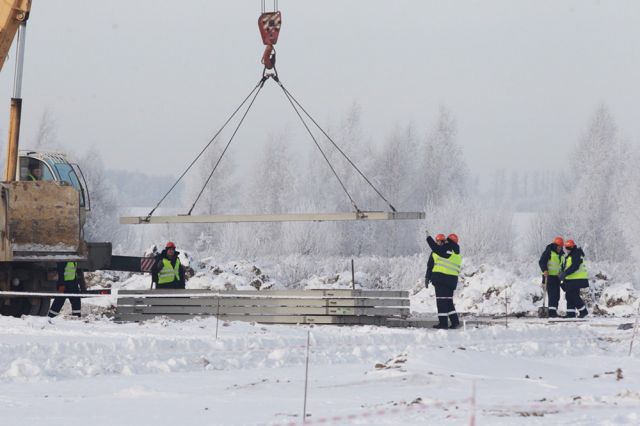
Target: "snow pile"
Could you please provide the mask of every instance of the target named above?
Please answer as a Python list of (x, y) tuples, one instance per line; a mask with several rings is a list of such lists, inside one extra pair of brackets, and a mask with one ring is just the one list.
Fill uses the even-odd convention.
[(314, 275), (308, 279), (304, 279), (301, 281), (301, 285), (305, 290), (318, 289), (334, 289), (357, 288), (355, 289), (369, 288), (373, 287), (374, 278), (371, 275), (361, 271), (355, 272), (352, 277), (351, 271), (344, 271), (336, 274), (327, 276), (327, 275), (322, 276)]
[(640, 303), (637, 292), (637, 291), (630, 282), (623, 283), (615, 283), (604, 288), (602, 294), (598, 300), (598, 308), (602, 313), (620, 316), (627, 316), (632, 315), (638, 310)]
[[(274, 281), (253, 263), (246, 261), (229, 262), (219, 265), (211, 258), (207, 258), (197, 261), (190, 259), (185, 253), (185, 263), (187, 270), (187, 289), (228, 290), (262, 290), (271, 288), (275, 285)], [(124, 273), (105, 271), (98, 271), (94, 273), (86, 273), (89, 288), (107, 288), (127, 290), (149, 290), (151, 283), (151, 276), (147, 273), (142, 274)], [(183, 258), (183, 253), (181, 253), (181, 263)]]
[(265, 290), (273, 287), (275, 283), (268, 275), (264, 274), (260, 268), (251, 262), (245, 261), (230, 262), (220, 265), (216, 264), (213, 258), (206, 258), (194, 264), (195, 275), (187, 282), (187, 288), (194, 289), (233, 290)]

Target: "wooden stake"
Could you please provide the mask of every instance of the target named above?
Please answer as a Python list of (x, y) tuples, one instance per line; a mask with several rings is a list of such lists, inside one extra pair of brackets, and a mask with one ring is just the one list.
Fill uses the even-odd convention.
[(307, 335), (306, 355), (305, 372), (305, 378), (304, 397), (303, 414), (303, 418), (302, 423), (304, 424), (306, 423), (307, 409), (307, 405), (308, 383), (308, 379), (309, 359), (310, 337), (310, 330), (308, 330)]
[(640, 314), (640, 306), (639, 304), (638, 310), (636, 314), (636, 319), (635, 321), (633, 335), (630, 344), (629, 355), (631, 358), (634, 343), (637, 333), (639, 320)]
[(508, 288), (509, 287), (505, 288), (505, 327), (508, 328), (508, 318), (509, 312), (508, 301), (509, 303), (508, 294)]
[(217, 304), (216, 323), (216, 331), (215, 338), (217, 341), (218, 337), (219, 322), (220, 310), (220, 297), (217, 297)]
[(355, 260), (351, 259), (351, 264), (352, 282), (352, 289), (355, 290), (355, 278), (354, 265), (354, 261)]
[(475, 426), (476, 424), (476, 382), (474, 379), (472, 382), (472, 392), (470, 400), (470, 409), (469, 426)]

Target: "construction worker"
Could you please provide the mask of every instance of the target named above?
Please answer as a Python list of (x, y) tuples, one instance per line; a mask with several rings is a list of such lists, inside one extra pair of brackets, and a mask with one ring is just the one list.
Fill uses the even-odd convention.
[(548, 298), (548, 317), (557, 317), (557, 310), (560, 297), (560, 282), (559, 275), (562, 269), (562, 263), (564, 256), (563, 250), (564, 242), (563, 238), (558, 236), (553, 241), (551, 244), (547, 245), (539, 260), (539, 265), (543, 275), (543, 282), (546, 282)]
[(42, 179), (42, 171), (40, 167), (36, 165), (34, 165), (29, 168), (29, 173), (27, 176), (27, 180), (30, 181), (38, 181)]
[[(85, 289), (85, 285), (83, 273), (77, 269), (77, 262), (59, 262), (57, 265), (58, 280), (57, 281), (57, 289), (59, 293), (78, 294)], [(55, 298), (50, 308), (48, 315), (50, 317), (54, 317), (58, 315), (64, 304), (67, 297), (61, 296)], [(72, 309), (72, 315), (79, 318), (81, 315), (81, 297), (68, 297)]]
[(176, 251), (176, 245), (172, 242), (167, 242), (165, 248), (159, 256), (151, 271), (152, 277), (152, 286), (154, 282), (157, 289), (185, 289), (185, 269), (178, 258), (179, 252)]
[(443, 329), (458, 328), (460, 324), (459, 319), (453, 301), (453, 295), (457, 285), (458, 278), (461, 268), (462, 258), (460, 255), (459, 240), (457, 234), (450, 234), (446, 239), (443, 234), (438, 234), (435, 241), (431, 236), (427, 230), (427, 242), (432, 251), (430, 257), (425, 278), (425, 286), (432, 282), (435, 289), (437, 310), (439, 323), (433, 328)]
[(567, 304), (567, 313), (566, 318), (575, 318), (577, 313), (581, 319), (588, 315), (587, 308), (580, 296), (580, 289), (589, 287), (587, 268), (584, 259), (585, 255), (583, 250), (577, 246), (573, 240), (566, 240), (565, 247), (567, 254), (563, 261), (562, 272), (558, 275), (565, 293)]

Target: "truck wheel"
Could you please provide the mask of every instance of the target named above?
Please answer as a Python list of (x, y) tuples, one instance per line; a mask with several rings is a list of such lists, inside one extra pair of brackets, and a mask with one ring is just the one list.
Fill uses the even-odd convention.
[(34, 298), (29, 300), (29, 311), (26, 315), (37, 316), (47, 316), (50, 306), (50, 298)]
[(8, 299), (10, 303), (6, 305), (4, 301), (0, 301), (0, 315), (19, 317), (24, 314), (28, 314), (30, 309), (30, 305), (26, 298), (11, 298), (13, 299)]

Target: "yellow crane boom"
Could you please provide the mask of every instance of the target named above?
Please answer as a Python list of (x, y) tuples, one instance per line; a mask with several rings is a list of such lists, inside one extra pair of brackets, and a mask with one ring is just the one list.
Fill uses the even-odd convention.
[(31, 0), (0, 0), (0, 72), (2, 69), (14, 39), (21, 23), (25, 22), (28, 18), (31, 7)]
[(4, 180), (9, 181), (15, 180), (17, 165), (20, 127), (22, 103), (21, 94), (24, 53), (24, 43), (26, 32), (26, 24), (31, 8), (31, 0), (0, 0), (0, 71), (3, 66), (14, 39), (18, 33), (18, 41), (16, 57), (16, 67), (14, 85), (14, 91), (11, 103), (8, 144)]

